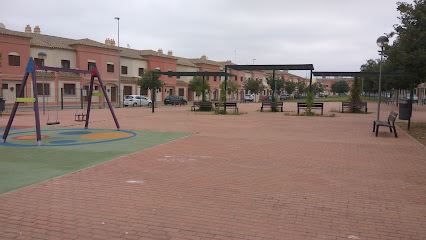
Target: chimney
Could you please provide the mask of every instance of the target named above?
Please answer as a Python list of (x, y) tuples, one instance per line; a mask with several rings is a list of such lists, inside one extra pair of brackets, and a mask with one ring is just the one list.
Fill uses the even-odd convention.
[(110, 40), (110, 45), (113, 46), (115, 46), (115, 40), (113, 39)]
[(206, 55), (202, 55), (200, 59), (203, 60), (207, 60), (207, 59)]
[(163, 54), (163, 50), (160, 48), (159, 50), (158, 48), (158, 53)]
[(111, 44), (111, 40), (108, 38), (106, 38), (105, 41), (105, 45), (110, 46)]
[(32, 31), (30, 25), (27, 25), (25, 28), (25, 33), (31, 33)]
[(169, 56), (173, 56), (173, 53), (170, 49), (167, 54)]
[(38, 25), (34, 27), (34, 33), (36, 34), (40, 34), (41, 32), (40, 28)]

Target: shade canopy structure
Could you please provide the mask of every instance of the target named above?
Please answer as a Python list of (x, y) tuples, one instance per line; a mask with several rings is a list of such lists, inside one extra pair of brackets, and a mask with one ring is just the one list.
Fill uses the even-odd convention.
[(226, 68), (237, 70), (249, 70), (254, 71), (273, 70), (314, 70), (313, 64), (292, 64), (288, 65), (225, 65), (225, 69)]
[[(312, 80), (312, 72), (314, 68), (313, 64), (288, 64), (286, 65), (225, 65), (225, 71), (226, 73), (228, 68), (230, 69), (242, 71), (264, 71), (266, 70), (273, 71), (273, 81), (275, 81), (275, 71), (278, 70), (307, 70), (311, 71), (310, 78), (310, 88), (311, 90)], [(225, 77), (225, 92), (227, 89), (227, 77)], [(274, 99), (275, 92), (275, 88), (273, 88), (273, 93), (272, 95)], [(226, 112), (226, 106), (225, 104), (224, 109)]]
[[(315, 76), (330, 77), (334, 76), (347, 77), (379, 77), (380, 73), (378, 72), (323, 72), (315, 71), (311, 73)], [(391, 77), (408, 77), (411, 75), (404, 73), (393, 72), (390, 72), (386, 73), (382, 73), (382, 76)]]
[(165, 72), (157, 71), (153, 71), (152, 74), (152, 113), (156, 112), (155, 111), (155, 100), (154, 81), (154, 77), (156, 74), (159, 75), (176, 76), (204, 76), (202, 77), (209, 76), (225, 76), (226, 79), (229, 76), (236, 76), (236, 75), (224, 72), (210, 72), (206, 71), (202, 72), (177, 72), (169, 71)]

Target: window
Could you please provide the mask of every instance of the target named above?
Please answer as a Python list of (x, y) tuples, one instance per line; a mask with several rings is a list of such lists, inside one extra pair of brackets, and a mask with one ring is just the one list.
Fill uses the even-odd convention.
[(112, 64), (107, 64), (107, 72), (110, 73), (114, 73), (114, 65)]
[(214, 81), (217, 81), (217, 76), (214, 76)]
[(240, 81), (243, 81), (243, 76), (240, 76)]
[(34, 62), (36, 66), (43, 66), (44, 59), (43, 61), (43, 59), (35, 58), (34, 57)]
[[(172, 78), (172, 75), (168, 75), (168, 78)], [(168, 72), (172, 72), (171, 68), (170, 70), (169, 68)]]
[(128, 74), (128, 70), (127, 66), (121, 66), (121, 74), (126, 74), (127, 75)]
[(94, 90), (97, 90), (95, 91), (99, 90), (99, 86), (95, 85), (94, 88)]
[(238, 80), (236, 75), (235, 77), (235, 81), (237, 81)]
[(179, 88), (179, 96), (182, 96), (183, 98), (184, 94), (184, 89), (183, 88)]
[(94, 66), (95, 68), (96, 63), (95, 65), (95, 62), (88, 62), (88, 70), (91, 71)]
[(139, 68), (138, 75), (142, 77), (144, 72), (144, 68)]
[(8, 89), (8, 84), (4, 83), (2, 85), (2, 89)]
[(180, 76), (176, 76), (177, 79), (180, 79)]
[[(43, 96), (43, 83), (37, 83), (37, 93), (39, 96)], [(44, 83), (44, 93), (45, 97), (46, 95), (50, 95), (50, 92), (49, 83)]]
[(124, 86), (123, 93), (123, 95), (132, 95), (132, 86)]
[(10, 55), (9, 53), (9, 66), (20, 66), (20, 57), (19, 55), (15, 53), (11, 53)]
[(64, 95), (75, 95), (75, 84), (64, 84)]
[(70, 61), (68, 60), (61, 60), (61, 67), (63, 68), (70, 69)]

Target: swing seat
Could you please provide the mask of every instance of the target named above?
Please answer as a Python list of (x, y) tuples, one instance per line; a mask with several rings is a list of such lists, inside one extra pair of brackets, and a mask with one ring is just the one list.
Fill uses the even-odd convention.
[(58, 121), (54, 122), (47, 122), (47, 125), (57, 125), (61, 123)]

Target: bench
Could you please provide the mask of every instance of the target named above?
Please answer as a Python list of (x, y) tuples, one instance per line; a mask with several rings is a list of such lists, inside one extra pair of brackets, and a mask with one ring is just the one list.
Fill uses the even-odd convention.
[(82, 114), (84, 113), (80, 114), (75, 114), (75, 121), (79, 122), (86, 121), (86, 114)]
[(375, 120), (374, 123), (373, 128), (373, 132), (376, 132), (376, 138), (378, 135), (379, 126), (382, 126), (389, 127), (390, 132), (392, 133), (392, 128), (396, 139), (398, 137), (397, 134), (395, 126), (395, 121), (397, 117), (398, 114), (396, 112), (392, 111), (391, 112), (388, 117), (388, 122)]
[[(227, 109), (229, 108), (233, 108), (235, 112), (239, 113), (238, 112), (238, 110), (237, 103), (235, 102), (226, 102), (225, 104)], [(219, 103), (217, 102), (215, 102), (215, 107), (217, 108), (219, 107)]]
[(343, 113), (345, 108), (353, 109), (352, 110), (353, 113), (355, 110), (355, 108), (365, 108), (365, 113), (367, 113), (367, 102), (342, 102), (342, 113)]
[(266, 107), (268, 107), (272, 109), (273, 108), (281, 107), (281, 112), (283, 112), (283, 102), (262, 102), (261, 111), (262, 112), (263, 112), (263, 108)]
[(207, 110), (207, 108), (210, 112), (212, 108), (212, 102), (193, 102), (193, 105), (191, 107), (191, 111), (195, 111), (197, 109), (195, 108), (202, 109), (200, 108)]
[[(297, 114), (299, 114), (301, 108), (302, 109), (308, 109), (307, 104), (306, 102), (298, 102), (297, 105)], [(313, 103), (312, 107), (310, 108), (313, 109), (321, 109), (321, 115), (323, 115), (323, 103)]]

